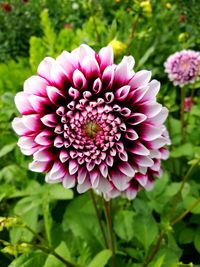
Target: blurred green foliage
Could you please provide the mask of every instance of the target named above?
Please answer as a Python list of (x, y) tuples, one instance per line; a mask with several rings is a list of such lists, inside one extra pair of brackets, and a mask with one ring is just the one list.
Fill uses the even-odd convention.
[[(191, 205), (200, 198), (199, 168), (200, 142), (200, 113), (199, 82), (186, 88), (186, 96), (194, 95), (195, 103), (190, 112), (185, 114), (186, 124), (186, 140), (181, 144), (180, 116), (180, 89), (172, 86), (164, 72), (163, 63), (169, 55), (184, 48), (190, 48), (198, 50), (200, 42), (199, 25), (200, 27), (198, 0), (182, 1), (151, 0), (152, 10), (151, 16), (147, 15), (141, 8), (139, 0), (114, 0), (84, 0), (41, 0), (35, 1), (11, 0), (6, 2), (11, 6), (11, 11), (5, 11), (0, 3), (0, 73), (0, 129), (1, 133), (0, 146), (0, 217), (18, 217), (36, 233), (31, 232), (23, 224), (17, 227), (14, 223), (8, 226), (8, 221), (0, 219), (1, 230), (0, 235), (0, 267), (21, 267), (61, 267), (65, 265), (54, 256), (43, 252), (36, 246), (42, 243), (38, 236), (44, 238), (48, 244), (52, 248), (62, 257), (81, 266), (96, 267), (111, 266), (111, 252), (104, 247), (92, 204), (88, 193), (80, 196), (70, 190), (63, 189), (61, 185), (45, 185), (43, 175), (29, 172), (28, 167), (29, 158), (23, 156), (16, 145), (17, 139), (11, 128), (11, 121), (17, 114), (14, 102), (14, 95), (22, 89), (24, 80), (36, 72), (39, 62), (46, 56), (56, 57), (64, 50), (70, 50), (85, 42), (97, 50), (116, 39), (123, 43), (127, 49), (116, 56), (116, 63), (126, 54), (132, 54), (136, 61), (136, 69), (152, 69), (153, 77), (161, 81), (162, 85), (158, 99), (171, 110), (167, 123), (172, 142), (170, 159), (164, 164), (164, 173), (162, 178), (156, 180), (154, 189), (150, 192), (141, 191), (136, 199), (132, 202), (122, 199), (113, 200), (113, 219), (117, 256), (117, 267), (144, 267), (162, 234), (160, 246), (148, 266), (153, 267), (166, 267), (189, 266), (190, 261), (196, 266), (200, 266), (200, 210), (198, 205), (190, 211)], [(187, 216), (173, 225), (172, 221), (188, 210)], [(101, 218), (104, 220), (100, 197), (96, 196)], [(190, 178), (183, 184), (182, 179), (192, 169)], [(180, 265), (182, 261), (187, 265)]]

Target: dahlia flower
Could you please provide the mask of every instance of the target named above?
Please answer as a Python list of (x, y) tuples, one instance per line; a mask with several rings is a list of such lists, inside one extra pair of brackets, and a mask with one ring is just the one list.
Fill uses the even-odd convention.
[(175, 86), (179, 86), (182, 87), (187, 84), (192, 83), (194, 83), (200, 74), (200, 53), (190, 50), (183, 50), (175, 53), (170, 56), (169, 56), (167, 60), (164, 64), (165, 68), (165, 72), (168, 73), (168, 78), (169, 76), (170, 81), (172, 81)]
[(159, 176), (161, 172), (160, 161), (167, 158), (168, 153), (164, 146), (170, 142), (166, 128), (163, 124), (169, 111), (155, 100), (161, 84), (155, 80), (150, 81), (151, 75), (150, 71), (143, 70), (135, 73), (133, 70), (134, 60), (132, 56), (125, 56), (118, 65), (113, 64), (113, 51), (111, 46), (102, 48), (97, 55), (88, 45), (82, 45), (70, 53), (65, 51), (55, 60), (50, 57), (45, 58), (40, 64), (36, 75), (29, 78), (24, 84), (24, 91), (17, 93), (15, 100), (16, 105), (22, 116), (14, 119), (12, 124), (15, 131), (20, 136), (18, 144), (22, 152), (26, 155), (33, 155), (33, 160), (29, 166), (30, 170), (37, 172), (46, 172), (45, 180), (49, 183), (62, 183), (65, 188), (71, 188), (76, 187), (80, 194), (91, 188), (103, 194), (107, 199), (115, 197), (121, 194), (132, 200), (141, 188), (151, 189), (154, 176)]

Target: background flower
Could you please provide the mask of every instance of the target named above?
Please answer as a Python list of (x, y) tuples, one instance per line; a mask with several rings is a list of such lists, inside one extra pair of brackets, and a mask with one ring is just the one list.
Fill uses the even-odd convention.
[(97, 55), (88, 45), (82, 45), (70, 53), (65, 51), (55, 60), (49, 57), (44, 59), (38, 67), (38, 74), (25, 81), (23, 92), (19, 92), (15, 98), (16, 106), (23, 117), (14, 119), (13, 128), (20, 137), (18, 144), (25, 155), (33, 155), (33, 161), (28, 167), (34, 172), (47, 172), (45, 180), (50, 183), (62, 182), (65, 188), (77, 187), (78, 192), (82, 193), (92, 188), (104, 194), (106, 198), (115, 197), (122, 194), (131, 199), (135, 197), (138, 190), (143, 187), (147, 189), (152, 188), (153, 177), (161, 175), (160, 161), (167, 158), (168, 152), (162, 147), (169, 143), (169, 138), (165, 127), (163, 123), (167, 117), (169, 111), (155, 100), (161, 84), (155, 80), (150, 81), (151, 72), (144, 70), (133, 73), (134, 60), (132, 56), (124, 57), (118, 65), (113, 65), (113, 51), (111, 46), (103, 47)]
[(171, 55), (164, 64), (165, 68), (165, 72), (168, 73), (168, 78), (169, 76), (170, 81), (172, 81), (175, 86), (177, 85), (182, 87), (186, 84), (191, 83), (193, 83), (198, 76), (199, 76), (200, 72), (199, 65), (200, 67), (200, 56), (199, 52), (197, 52), (190, 50), (183, 50), (181, 51)]

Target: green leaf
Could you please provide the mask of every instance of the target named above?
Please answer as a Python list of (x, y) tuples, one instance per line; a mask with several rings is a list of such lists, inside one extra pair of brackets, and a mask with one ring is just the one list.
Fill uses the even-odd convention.
[(122, 211), (124, 210), (117, 212), (114, 217), (114, 228), (115, 232), (120, 238), (124, 240), (129, 241), (133, 238), (134, 233), (133, 222), (135, 213), (132, 211), (126, 210)]
[(6, 155), (12, 151), (16, 146), (16, 142), (14, 143), (8, 144), (3, 147), (0, 151), (0, 158)]
[(163, 266), (164, 258), (165, 260), (165, 255), (161, 255), (163, 256), (160, 256), (157, 260), (150, 263), (149, 266), (150, 267), (162, 267)]
[(91, 200), (88, 195), (89, 194), (85, 194), (75, 198), (75, 199), (70, 202), (66, 209), (66, 211), (63, 217), (63, 221), (62, 225), (64, 231), (71, 229), (75, 237), (80, 237), (87, 242), (92, 247), (94, 251), (92, 252), (96, 253), (99, 249), (100, 250), (102, 246), (100, 245), (102, 241), (101, 234), (98, 226), (98, 222), (95, 213)]
[(29, 254), (24, 254), (19, 257), (12, 262), (8, 267), (31, 267), (35, 266), (40, 267), (44, 266), (45, 261), (47, 256), (41, 252), (33, 252)]
[(112, 252), (110, 250), (106, 249), (98, 253), (90, 263), (88, 266), (89, 267), (104, 267), (107, 263), (110, 258), (111, 258), (112, 254)]
[(143, 214), (138, 214), (138, 215), (134, 217), (133, 230), (134, 228), (134, 235), (143, 246), (145, 250), (146, 254), (151, 245), (154, 241), (158, 233), (158, 227), (153, 217), (149, 214), (148, 216)]
[(47, 185), (46, 183), (45, 188), (45, 190), (49, 192), (49, 197), (53, 200), (65, 200), (72, 199), (73, 197), (73, 191), (71, 189), (67, 189), (65, 188), (60, 184), (55, 184), (51, 185), (53, 184)]
[(200, 227), (196, 230), (198, 231), (195, 231), (194, 245), (197, 251), (200, 253)]
[(181, 244), (187, 244), (193, 242), (195, 235), (196, 231), (194, 229), (190, 228), (183, 228), (181, 232), (180, 231), (179, 242)]
[[(26, 197), (17, 202), (17, 203), (14, 209), (14, 213), (19, 216), (22, 220), (24, 222), (31, 228), (37, 232), (38, 220), (39, 213), (40, 211), (40, 207), (42, 199), (37, 197), (31, 197)], [(11, 241), (12, 243), (16, 243), (20, 240), (26, 241), (29, 242), (32, 240), (33, 236), (31, 232), (26, 229), (22, 228), (12, 228), (10, 231), (10, 235)]]
[(178, 158), (183, 156), (187, 156), (192, 157), (194, 153), (194, 147), (191, 143), (188, 143), (184, 144), (173, 149), (170, 154), (172, 158)]
[[(185, 209), (190, 209), (192, 206), (198, 199), (192, 196), (186, 196), (183, 200), (183, 202)], [(191, 211), (191, 213), (196, 214), (200, 214), (200, 203), (197, 203), (199, 204), (195, 206)]]
[[(55, 250), (58, 254), (67, 260), (71, 262), (71, 258), (69, 250), (64, 241), (63, 240)], [(44, 267), (63, 267), (63, 263), (54, 256), (53, 255), (49, 255), (45, 263)]]
[[(158, 252), (155, 258), (156, 258), (156, 262), (157, 260), (158, 259), (164, 255), (165, 257), (164, 256), (164, 261), (161, 266), (164, 267), (177, 267), (178, 265), (179, 260), (180, 256), (176, 254), (174, 250), (170, 248), (166, 247), (162, 247)], [(155, 267), (153, 266), (155, 265), (151, 266), (149, 267)]]

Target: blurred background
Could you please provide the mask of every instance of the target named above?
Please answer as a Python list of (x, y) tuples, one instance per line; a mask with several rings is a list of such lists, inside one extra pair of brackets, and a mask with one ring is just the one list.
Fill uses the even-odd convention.
[[(66, 196), (61, 187), (49, 188), (43, 181), (44, 175), (29, 172), (27, 167), (30, 158), (23, 156), (16, 145), (17, 137), (11, 128), (11, 122), (18, 113), (13, 102), (15, 94), (23, 89), (23, 84), (26, 79), (37, 72), (37, 67), (41, 60), (47, 56), (56, 57), (64, 50), (70, 51), (83, 43), (90, 45), (97, 51), (103, 46), (110, 44), (114, 48), (115, 61), (119, 62), (124, 55), (132, 54), (136, 60), (135, 70), (146, 69), (151, 70), (153, 78), (158, 79), (162, 83), (159, 101), (169, 108), (171, 114), (168, 124), (173, 143), (173, 150), (171, 159), (165, 164), (167, 169), (172, 175), (165, 175), (162, 187), (158, 187), (153, 194), (141, 195), (141, 201), (137, 200), (138, 209), (150, 210), (146, 203), (151, 203), (150, 213), (153, 219), (157, 222), (166, 209), (169, 202), (178, 189), (180, 169), (185, 167), (188, 161), (193, 159), (195, 153), (200, 152), (199, 138), (200, 134), (200, 110), (198, 89), (194, 91), (195, 105), (192, 110), (188, 122), (188, 137), (186, 147), (180, 147), (179, 116), (179, 105), (180, 95), (179, 88), (174, 88), (164, 72), (164, 63), (170, 54), (183, 49), (192, 49), (198, 51), (200, 47), (200, 2), (196, 0), (178, 0), (174, 1), (160, 0), (143, 1), (138, 0), (11, 0), (0, 0), (0, 141), (0, 216), (20, 215), (32, 228), (41, 233), (45, 227), (47, 238), (56, 226), (56, 233), (51, 237), (52, 243), (56, 248), (61, 240), (62, 233), (69, 231), (71, 236), (76, 235), (76, 231), (73, 227), (73, 223), (79, 221), (79, 216), (72, 215), (73, 205), (66, 210), (65, 200), (70, 202), (73, 195), (71, 189)], [(200, 210), (195, 212), (187, 221), (182, 223), (170, 243), (177, 253), (168, 250), (167, 258), (200, 264), (200, 238), (195, 238), (197, 231), (200, 237), (199, 219)], [(78, 256), (82, 250), (89, 258), (99, 249), (86, 236), (86, 234), (79, 231), (77, 235), (84, 241), (81, 245), (74, 241), (72, 254)], [(7, 231), (0, 232), (0, 238), (12, 243), (17, 244), (22, 236), (29, 241), (33, 240), (33, 235), (18, 229)], [(0, 253), (0, 267), (21, 265), (9, 265), (21, 253), (12, 247)], [(194, 172), (191, 192), (196, 198), (199, 193), (198, 171)], [(125, 250), (135, 263), (141, 256), (141, 252)], [(47, 199), (45, 205), (38, 201), (40, 197), (33, 195), (33, 190)], [(63, 221), (66, 216), (71, 214), (71, 221), (68, 226)], [(121, 199), (118, 204), (122, 207), (131, 207)], [(88, 244), (93, 244), (95, 250), (88, 252)], [(57, 190), (57, 198), (50, 190)], [(190, 85), (187, 90), (187, 95), (190, 95), (191, 90)], [(78, 260), (83, 262), (89, 260), (83, 257)], [(82, 197), (82, 202), (76, 204), (85, 203), (85, 197)], [(115, 229), (121, 226), (116, 221)], [(29, 266), (44, 266), (43, 263)], [(195, 85), (195, 89), (199, 88), (199, 81)], [(1, 250), (5, 247), (0, 241)], [(163, 266), (171, 267), (170, 262)], [(124, 239), (123, 235), (118, 237)], [(178, 159), (175, 163), (174, 159)]]

